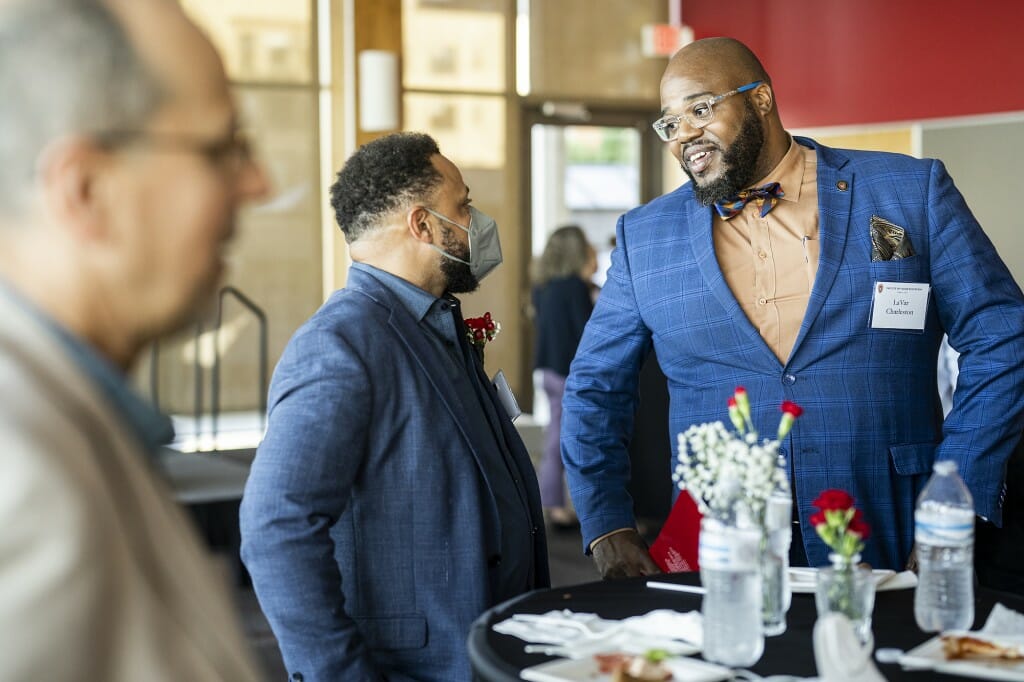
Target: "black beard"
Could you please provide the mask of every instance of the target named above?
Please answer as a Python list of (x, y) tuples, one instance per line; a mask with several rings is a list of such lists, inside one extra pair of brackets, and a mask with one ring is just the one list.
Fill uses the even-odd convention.
[[(479, 288), (479, 281), (472, 273), (469, 265), (441, 255), (441, 271), (446, 281), (446, 291), (453, 294), (471, 293)], [(470, 261), (470, 252), (468, 246), (464, 247), (456, 240), (451, 229), (442, 226), (442, 247), (448, 253), (465, 261)]]
[[(725, 170), (721, 177), (701, 186), (685, 165), (681, 163), (682, 168), (692, 181), (696, 198), (705, 206), (733, 198), (742, 190), (748, 188), (757, 178), (753, 177), (757, 170), (757, 163), (764, 144), (764, 132), (756, 110), (748, 99), (744, 99), (745, 111), (741, 126), (733, 143), (723, 151), (723, 163)], [(685, 159), (685, 151), (681, 156)]]

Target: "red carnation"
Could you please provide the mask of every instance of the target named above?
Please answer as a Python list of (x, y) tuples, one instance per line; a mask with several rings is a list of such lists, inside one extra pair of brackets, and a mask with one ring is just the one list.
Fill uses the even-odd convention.
[(823, 511), (838, 510), (846, 510), (852, 507), (854, 503), (853, 499), (849, 494), (844, 491), (836, 489), (829, 489), (824, 491), (814, 500), (812, 504)]
[(786, 399), (781, 405), (781, 411), (786, 414), (788, 414), (795, 418), (800, 417), (803, 413), (803, 409), (795, 403)]
[(826, 523), (824, 513), (819, 511), (811, 515), (809, 520), (810, 520), (811, 525), (816, 527), (822, 525)]
[(863, 520), (863, 516), (861, 510), (856, 510), (854, 517), (850, 521), (847, 527), (848, 532), (858, 535), (862, 540), (866, 540), (870, 534), (870, 528), (867, 523)]

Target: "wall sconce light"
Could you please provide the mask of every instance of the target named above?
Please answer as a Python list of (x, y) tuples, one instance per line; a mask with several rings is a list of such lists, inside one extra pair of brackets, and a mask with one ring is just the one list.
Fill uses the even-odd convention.
[(358, 54), (359, 112), (359, 129), (366, 132), (379, 132), (396, 130), (399, 126), (399, 99), (398, 54), (383, 50), (364, 50)]

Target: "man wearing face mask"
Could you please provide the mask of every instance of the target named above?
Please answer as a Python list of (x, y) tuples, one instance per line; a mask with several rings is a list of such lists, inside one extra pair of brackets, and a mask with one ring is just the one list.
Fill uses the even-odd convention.
[(465, 644), (472, 620), (489, 606), (550, 582), (537, 482), (528, 455), (467, 337), (456, 293), (472, 292), (502, 258), (495, 222), (470, 205), (469, 190), (456, 166), (442, 155), (429, 135), (403, 133), (384, 137), (362, 147), (346, 162), (331, 189), (332, 204), (354, 261), (346, 283), (291, 339), (276, 369), (271, 386), (268, 431), (253, 464), (241, 508), (242, 555), (293, 680), (460, 680), (472, 677)]

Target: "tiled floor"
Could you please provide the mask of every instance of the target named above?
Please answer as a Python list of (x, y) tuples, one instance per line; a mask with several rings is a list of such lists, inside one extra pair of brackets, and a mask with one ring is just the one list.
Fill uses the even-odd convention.
[[(582, 554), (582, 544), (578, 531), (549, 532), (548, 539), (549, 558), (553, 586), (559, 586), (597, 580), (598, 575), (590, 558)], [(268, 680), (286, 680), (287, 676), (275, 639), (251, 589), (244, 589), (238, 595), (239, 607), (242, 612), (247, 635), (253, 649), (263, 666)]]

